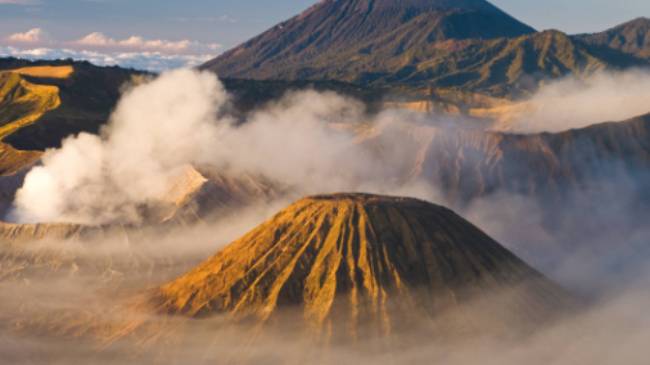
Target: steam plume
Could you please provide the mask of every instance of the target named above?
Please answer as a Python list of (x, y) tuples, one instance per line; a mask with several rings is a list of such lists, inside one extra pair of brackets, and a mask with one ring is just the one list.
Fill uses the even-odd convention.
[(531, 99), (526, 102), (526, 106), (516, 116), (511, 129), (515, 132), (529, 133), (540, 132), (557, 132), (575, 128), (582, 128), (596, 123), (612, 121), (621, 121), (650, 112), (650, 72), (637, 70), (617, 73), (609, 72), (602, 72), (583, 79), (574, 77), (570, 77), (556, 81), (552, 81), (541, 88)]
[(128, 91), (119, 103), (108, 125), (99, 137), (84, 133), (64, 140), (61, 149), (46, 151), (42, 166), (34, 168), (26, 177), (23, 187), (17, 192), (15, 218), (20, 221), (60, 221), (84, 223), (102, 223), (118, 221), (139, 221), (138, 206), (159, 198), (169, 189), (173, 180), (187, 164), (202, 162), (210, 146), (216, 139), (217, 131), (214, 121), (214, 116), (227, 99), (227, 95), (215, 76), (182, 70), (163, 75), (155, 81)]
[[(89, 224), (137, 223), (143, 220), (141, 208), (149, 203), (162, 200), (187, 165), (208, 164), (224, 172), (257, 174), (291, 187), (296, 195), (347, 190), (360, 190), (383, 193), (397, 189), (396, 177), (405, 157), (398, 142), (391, 143), (390, 151), (380, 158), (367, 147), (355, 142), (357, 130), (395, 121), (393, 117), (386, 115), (376, 120), (364, 122), (364, 108), (362, 104), (335, 94), (306, 91), (288, 94), (281, 100), (253, 113), (243, 125), (236, 125), (224, 111), (229, 99), (222, 85), (213, 74), (181, 70), (164, 74), (156, 80), (128, 91), (120, 101), (108, 124), (99, 137), (83, 133), (65, 140), (60, 149), (47, 151), (43, 159), (43, 165), (30, 171), (16, 197), (14, 219), (21, 222), (69, 222)], [(431, 189), (419, 184), (416, 195), (431, 195)], [(399, 188), (406, 193), (408, 186)]]

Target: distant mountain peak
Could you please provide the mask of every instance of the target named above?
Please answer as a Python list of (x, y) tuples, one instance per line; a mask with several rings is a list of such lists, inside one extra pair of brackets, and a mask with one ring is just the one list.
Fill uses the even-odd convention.
[(489, 39), (504, 37), (515, 37), (536, 32), (533, 28), (517, 20), (484, 0), (409, 0), (399, 1), (383, 0), (323, 0), (299, 15), (275, 26), (267, 31), (205, 64), (202, 68), (213, 70), (223, 77), (265, 79), (293, 79), (308, 78), (312, 71), (340, 58), (341, 64), (353, 61), (354, 54), (375, 54), (380, 58), (398, 63), (402, 54), (410, 50), (429, 49), (433, 44), (448, 40)]
[(616, 28), (627, 26), (650, 26), (650, 18), (646, 17), (639, 17), (615, 27)]
[(615, 50), (640, 59), (650, 60), (650, 18), (644, 17), (639, 17), (632, 20), (611, 28), (602, 32), (591, 34), (583, 34), (576, 37), (590, 45), (601, 49), (610, 50)]

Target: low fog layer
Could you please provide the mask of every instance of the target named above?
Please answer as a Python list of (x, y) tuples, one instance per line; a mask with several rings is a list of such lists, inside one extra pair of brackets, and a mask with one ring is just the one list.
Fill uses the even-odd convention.
[(620, 72), (600, 72), (593, 75), (581, 78), (570, 76), (566, 78), (545, 83), (528, 101), (524, 102), (525, 107), (514, 114), (514, 119), (509, 125), (509, 129), (514, 132), (528, 133), (545, 132), (556, 132), (585, 127), (596, 123), (621, 121), (645, 114), (650, 112), (650, 72), (641, 70)]
[[(5, 360), (17, 364), (67, 364), (71, 363), (114, 364), (132, 363), (147, 364), (213, 364), (217, 363), (260, 364), (314, 363), (319, 364), (388, 364), (401, 363), (428, 364), (435, 362), (456, 365), (477, 363), (494, 364), (570, 365), (583, 363), (608, 365), (620, 361), (626, 364), (642, 365), (647, 362), (647, 339), (650, 334), (650, 324), (645, 313), (650, 301), (647, 290), (650, 278), (647, 272), (620, 284), (616, 292), (605, 296), (574, 315), (540, 328), (533, 334), (525, 336), (491, 336), (469, 335), (465, 338), (437, 338), (418, 332), (400, 340), (401, 345), (395, 347), (367, 338), (360, 338), (354, 346), (333, 345), (323, 348), (298, 335), (290, 322), (265, 334), (225, 326), (218, 318), (199, 320), (171, 319), (122, 310), (141, 289), (159, 284), (195, 265), (202, 251), (208, 252), (210, 243), (230, 239), (236, 232), (225, 223), (206, 230), (183, 231), (166, 237), (141, 235), (136, 246), (126, 249), (114, 238), (93, 242), (92, 248), (66, 243), (48, 242), (49, 247), (64, 247), (66, 257), (76, 257), (77, 272), (69, 273), (65, 264), (56, 275), (42, 267), (29, 269), (21, 276), (0, 280), (0, 352)], [(120, 336), (142, 320), (148, 321), (150, 328), (120, 342)], [(49, 261), (46, 255), (31, 259), (28, 250), (14, 260), (32, 265)], [(165, 257), (177, 257), (174, 261), (165, 263)]]

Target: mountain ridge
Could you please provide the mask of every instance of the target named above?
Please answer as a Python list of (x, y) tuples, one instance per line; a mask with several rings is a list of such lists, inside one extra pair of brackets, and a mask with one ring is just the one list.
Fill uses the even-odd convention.
[(650, 18), (644, 17), (639, 17), (601, 32), (590, 34), (584, 34), (576, 35), (575, 38), (600, 50), (614, 49), (631, 56), (643, 59), (650, 59)]

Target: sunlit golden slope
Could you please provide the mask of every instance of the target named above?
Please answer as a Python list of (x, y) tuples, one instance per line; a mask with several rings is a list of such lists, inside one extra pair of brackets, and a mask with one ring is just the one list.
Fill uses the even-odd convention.
[(281, 187), (262, 177), (248, 174), (234, 174), (220, 171), (208, 166), (203, 166), (199, 168), (188, 166), (183, 173), (172, 186), (169, 192), (160, 201), (157, 208), (148, 219), (149, 222), (165, 222), (183, 224), (191, 224), (230, 212), (236, 209), (270, 201), (281, 196), (284, 192)]
[(59, 90), (57, 86), (35, 84), (27, 81), (21, 77), (19, 73), (9, 72), (0, 72), (0, 139), (1, 139), (21, 128), (34, 122), (48, 111), (55, 109), (60, 105)]
[[(116, 67), (99, 67), (86, 62), (77, 62), (68, 60), (58, 61), (30, 61), (0, 58), (0, 71), (13, 74), (33, 84), (58, 90), (59, 105), (41, 116), (36, 122), (22, 127), (3, 137), (5, 142), (20, 150), (42, 150), (59, 146), (65, 137), (82, 132), (97, 133), (102, 125), (106, 123), (111, 112), (125, 87), (142, 81), (148, 73)], [(0, 106), (0, 115), (5, 112), (14, 112), (19, 109)]]
[(9, 145), (4, 143), (0, 143), (0, 176), (8, 175), (12, 175), (18, 172), (25, 167), (31, 166), (39, 160), (42, 154), (40, 151), (25, 151), (17, 150)]
[[(418, 200), (359, 194), (342, 194), (305, 198), (290, 206), (233, 243), (189, 273), (162, 287), (156, 292), (154, 301), (163, 312), (199, 317), (226, 312), (236, 318), (256, 318), (263, 321), (275, 318), (283, 311), (296, 307), (309, 327), (354, 333), (362, 327), (370, 327), (373, 333), (388, 334), (408, 323), (407, 319), (423, 315), (429, 318), (448, 308), (459, 307), (477, 296), (518, 289), (516, 297), (505, 306), (505, 312), (517, 318), (538, 321), (553, 311), (559, 311), (568, 301), (561, 290), (478, 229), (448, 209)], [(455, 324), (471, 327), (466, 318)], [(488, 316), (497, 314), (486, 307), (485, 311)]]
[[(17, 130), (35, 122), (47, 112), (56, 108), (60, 105), (59, 90), (56, 86), (34, 84), (23, 79), (20, 73), (14, 72), (0, 72), (0, 141)], [(40, 152), (20, 151), (4, 143), (0, 143), (0, 175), (12, 174), (27, 166), (32, 165), (40, 156)], [(30, 69), (26, 68), (24, 72), (29, 73)]]
[(22, 67), (15, 69), (9, 71), (21, 75), (42, 78), (65, 79), (69, 78), (74, 72), (74, 67), (70, 65), (53, 66), (46, 65), (42, 66), (32, 66)]
[(13, 224), (0, 222), (0, 240), (6, 243), (18, 243), (31, 242), (45, 239), (52, 240), (65, 240), (79, 237), (85, 234), (89, 234), (92, 230), (98, 230), (98, 228), (72, 224)]

